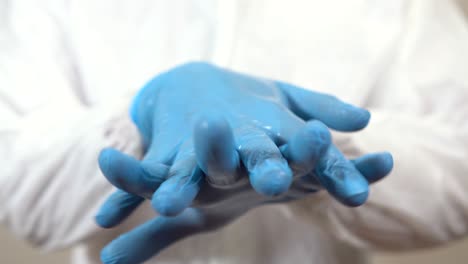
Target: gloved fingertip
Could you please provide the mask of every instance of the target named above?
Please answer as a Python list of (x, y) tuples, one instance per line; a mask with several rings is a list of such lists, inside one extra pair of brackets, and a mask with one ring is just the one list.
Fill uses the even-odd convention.
[(98, 213), (95, 217), (95, 221), (97, 224), (98, 225), (103, 228), (110, 228), (114, 226), (112, 221), (111, 220), (108, 216), (108, 215), (102, 213)]
[(374, 182), (383, 178), (389, 174), (392, 170), (394, 165), (393, 156), (388, 152), (382, 152), (375, 154), (375, 155), (377, 162), (375, 166), (374, 173), (372, 181)]
[(101, 262), (105, 264), (122, 264), (126, 263), (123, 258), (122, 253), (119, 252), (119, 250), (115, 250), (115, 246), (113, 245), (114, 241), (112, 243), (108, 245), (101, 250), (100, 256)]
[(115, 150), (111, 148), (105, 148), (101, 150), (98, 157), (98, 163), (100, 168), (102, 172), (106, 175), (107, 172), (109, 172), (109, 168), (112, 156), (113, 155), (114, 155)]
[(126, 192), (121, 190), (117, 190), (109, 196), (106, 200), (101, 206), (95, 217), (95, 220), (98, 225), (104, 228), (110, 228), (115, 226), (119, 224), (127, 218), (144, 200), (144, 198)]
[(348, 114), (346, 115), (347, 117), (347, 121), (343, 124), (347, 127), (343, 128), (343, 131), (355, 131), (360, 130), (364, 128), (368, 125), (369, 122), (371, 117), (371, 113), (366, 109), (357, 107), (355, 106), (349, 105), (348, 108), (350, 110)]
[(391, 153), (389, 152), (383, 152), (381, 153), (383, 162), (382, 163), (382, 171), (385, 175), (391, 172), (392, 168), (393, 170), (394, 162), (393, 157)]
[(361, 129), (365, 128), (369, 123), (371, 118), (371, 112), (366, 109), (362, 109), (362, 115), (360, 119), (361, 121), (361, 123), (358, 123), (358, 128)]
[(309, 159), (315, 159), (319, 158), (328, 147), (332, 143), (331, 134), (327, 127), (321, 121), (314, 120), (307, 123), (303, 132), (294, 137), (292, 142), (294, 149), (298, 156), (302, 157), (306, 157)]
[(178, 215), (179, 214), (188, 206), (183, 200), (178, 197), (174, 197), (174, 195), (167, 193), (156, 193), (153, 197), (151, 204), (152, 206), (160, 215), (169, 217)]
[(124, 211), (119, 210), (110, 206), (109, 206), (105, 203), (99, 210), (97, 214), (95, 216), (95, 221), (100, 227), (105, 228), (111, 228), (117, 225), (118, 224), (125, 218), (126, 212)]
[(266, 196), (276, 196), (283, 193), (287, 191), (292, 183), (292, 171), (288, 166), (276, 161), (270, 160), (266, 160), (253, 171), (251, 177), (251, 185), (257, 192)]
[(199, 117), (194, 127), (194, 146), (197, 162), (199, 166), (205, 173), (212, 183), (222, 185), (228, 182), (235, 182), (236, 178), (235, 172), (239, 165), (239, 157), (237, 152), (233, 133), (229, 124), (225, 118), (218, 113), (209, 112), (211, 113), (206, 113)]
[(390, 173), (393, 169), (394, 163), (392, 155), (388, 152), (383, 152), (379, 153), (368, 154), (353, 160), (353, 163), (356, 167), (366, 179), (369, 183), (373, 183), (379, 181)]
[(350, 207), (356, 207), (362, 205), (366, 202), (369, 193), (366, 191), (367, 192), (363, 192), (351, 195), (351, 196), (344, 197), (341, 202), (346, 205)]
[[(361, 174), (357, 173), (349, 173), (349, 171), (345, 177), (345, 181), (341, 182), (337, 187), (335, 194), (336, 194), (337, 199), (345, 205), (352, 207), (360, 206), (366, 201), (369, 193), (369, 184)], [(338, 176), (334, 178), (339, 178)]]
[(328, 128), (325, 124), (318, 120), (311, 120), (306, 123), (306, 130), (311, 131), (315, 133), (319, 133), (323, 134), (323, 136), (327, 137), (331, 137)]

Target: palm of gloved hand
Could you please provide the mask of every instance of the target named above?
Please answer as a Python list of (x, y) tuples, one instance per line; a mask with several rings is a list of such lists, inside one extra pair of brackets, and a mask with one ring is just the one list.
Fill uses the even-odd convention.
[(152, 198), (153, 207), (162, 215), (118, 239), (104, 250), (103, 261), (118, 259), (118, 263), (138, 262), (143, 261), (177, 240), (195, 233), (215, 229), (223, 225), (252, 208), (265, 203), (286, 201), (300, 198), (322, 186), (343, 203), (353, 206), (362, 204), (367, 197), (368, 183), (386, 175), (391, 170), (391, 157), (387, 154), (365, 156), (353, 163), (345, 159), (335, 146), (330, 146), (330, 135), (327, 129), (319, 120), (332, 128), (345, 131), (362, 129), (368, 123), (369, 115), (367, 111), (345, 104), (330, 96), (306, 91), (288, 84), (258, 79), (220, 69), (206, 64), (193, 63), (176, 68), (153, 79), (138, 95), (132, 108), (132, 116), (141, 133), (147, 149), (146, 155), (141, 162), (110, 149), (103, 151), (100, 156), (100, 165), (103, 172), (112, 183), (123, 191), (118, 191), (107, 201), (97, 220), (103, 226), (113, 226), (126, 217), (142, 201), (141, 197)]

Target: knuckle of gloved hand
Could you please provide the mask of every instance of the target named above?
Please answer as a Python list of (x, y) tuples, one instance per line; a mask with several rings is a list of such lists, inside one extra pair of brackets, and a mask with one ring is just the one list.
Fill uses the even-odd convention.
[(306, 141), (313, 146), (317, 146), (322, 148), (327, 146), (330, 145), (331, 141), (331, 135), (330, 131), (326, 128), (326, 126), (318, 122), (313, 122), (315, 123), (311, 123), (307, 124), (304, 137)]
[(247, 162), (246, 166), (249, 168), (253, 168), (256, 169), (261, 166), (265, 165), (264, 163), (268, 161), (273, 161), (278, 162), (282, 161), (282, 157), (281, 154), (271, 151), (267, 149), (255, 148), (251, 148), (253, 149), (246, 150), (245, 155), (249, 158), (245, 161)]
[(315, 170), (322, 175), (329, 176), (327, 177), (332, 177), (343, 180), (344, 178), (345, 172), (349, 170), (348, 165), (346, 162), (340, 159), (329, 159), (324, 162), (319, 162)]

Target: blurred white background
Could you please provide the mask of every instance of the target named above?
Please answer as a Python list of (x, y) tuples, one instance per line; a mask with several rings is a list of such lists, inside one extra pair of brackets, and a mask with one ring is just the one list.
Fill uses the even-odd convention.
[[(448, 245), (443, 248), (432, 249), (415, 252), (399, 254), (376, 254), (373, 258), (372, 264), (437, 264), (441, 263), (448, 264), (463, 264), (468, 263), (468, 239)], [(68, 251), (57, 252), (49, 254), (43, 254), (23, 242), (18, 240), (2, 227), (0, 227), (0, 264), (27, 264), (31, 263), (38, 264), (58, 264), (69, 263), (68, 257), (69, 253)], [(468, 22), (468, 0), (458, 0), (459, 3), (466, 15)]]

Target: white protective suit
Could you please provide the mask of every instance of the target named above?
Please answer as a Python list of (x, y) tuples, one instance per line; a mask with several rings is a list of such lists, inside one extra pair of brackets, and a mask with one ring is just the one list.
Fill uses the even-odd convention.
[(430, 246), (457, 239), (468, 234), (468, 30), (460, 12), (450, 1), (428, 0), (323, 1), (319, 0), (141, 0), (137, 1), (93, 0), (0, 0), (0, 220), (17, 235), (47, 250), (74, 246), (73, 263), (99, 263), (99, 250), (112, 238), (154, 215), (153, 210), (146, 204), (122, 226), (109, 230), (98, 229), (93, 218), (99, 205), (114, 190), (98, 170), (97, 157), (102, 147), (111, 146), (136, 156), (142, 156), (139, 136), (128, 116), (128, 107), (134, 93), (151, 77), (178, 64), (193, 60), (202, 60), (249, 74), (288, 81), (301, 86), (335, 95), (346, 101), (368, 108), (373, 114), (369, 127), (358, 133), (334, 135), (335, 143), (350, 157), (374, 151), (387, 150), (394, 154), (395, 168), (390, 177), (372, 186), (369, 203), (357, 209), (342, 207), (325, 193), (294, 203), (258, 208), (216, 233), (193, 236), (176, 244), (148, 263), (240, 263), (247, 264), (312, 263), (316, 264), (365, 263), (367, 249), (388, 250), (404, 250)]

